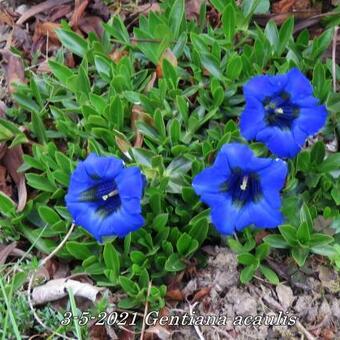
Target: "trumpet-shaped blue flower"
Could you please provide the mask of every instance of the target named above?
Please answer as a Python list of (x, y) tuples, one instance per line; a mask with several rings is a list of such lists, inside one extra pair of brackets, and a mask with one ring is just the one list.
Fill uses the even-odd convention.
[(141, 214), (141, 201), (145, 184), (145, 178), (138, 167), (131, 167), (125, 168), (122, 161), (115, 157), (101, 157), (92, 153), (83, 161), (78, 164), (71, 177), (68, 193), (65, 197), (66, 205), (74, 220), (75, 224), (80, 225), (95, 237), (98, 241), (102, 241), (102, 236), (116, 236), (123, 237), (129, 233), (143, 226), (144, 220)]
[(313, 89), (310, 81), (295, 67), (287, 73), (273, 76), (269, 75), (254, 76), (244, 87), (244, 94), (246, 102), (246, 106), (241, 116), (240, 126), (242, 135), (248, 140), (256, 140), (266, 144), (269, 150), (280, 157), (286, 157), (290, 158), (295, 156), (303, 146), (308, 136), (315, 134), (322, 128), (325, 123), (327, 112), (324, 106), (319, 104), (318, 99), (313, 96)]
[(243, 230), (244, 228), (253, 224), (259, 228), (272, 228), (276, 227), (283, 222), (283, 217), (280, 211), (281, 202), (280, 195), (280, 191), (284, 184), (287, 173), (287, 166), (285, 162), (279, 159), (263, 158), (257, 158), (248, 146), (236, 143), (225, 144), (219, 152), (213, 165), (205, 169), (196, 176), (193, 181), (193, 188), (200, 197), (202, 202), (206, 203), (211, 209), (211, 218), (212, 222), (218, 231), (224, 235), (230, 235), (237, 231)]

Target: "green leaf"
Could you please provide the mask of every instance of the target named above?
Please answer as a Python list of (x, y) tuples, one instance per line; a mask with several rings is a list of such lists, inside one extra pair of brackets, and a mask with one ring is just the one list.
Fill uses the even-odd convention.
[(319, 141), (314, 144), (312, 149), (311, 152), (311, 161), (316, 164), (318, 165), (318, 164), (322, 163), (323, 160), (325, 156), (325, 146), (323, 142)]
[(55, 192), (57, 188), (52, 184), (51, 183), (47, 178), (37, 174), (29, 173), (30, 174), (26, 174), (26, 178), (29, 186), (30, 186), (33, 188), (44, 191), (53, 193)]
[(309, 234), (311, 234), (313, 230), (313, 221), (308, 207), (306, 203), (303, 203), (303, 204), (300, 210), (300, 221), (303, 222), (301, 223), (306, 222), (307, 226), (309, 230)]
[(112, 69), (112, 63), (108, 60), (102, 56), (98, 55), (97, 54), (94, 58), (95, 62), (95, 66), (98, 73), (101, 77), (103, 79), (108, 82), (110, 82), (113, 76)]
[(305, 262), (309, 253), (309, 249), (301, 248), (297, 248), (297, 247), (292, 249), (292, 255), (297, 264), (301, 267), (305, 264)]
[(66, 83), (68, 79), (74, 75), (73, 71), (69, 68), (62, 64), (52, 60), (49, 60), (48, 63), (50, 69), (55, 77), (64, 83)]
[(313, 253), (318, 254), (324, 256), (330, 257), (338, 255), (336, 250), (333, 246), (329, 245), (318, 245), (312, 247), (311, 250)]
[(121, 286), (126, 293), (130, 296), (136, 296), (139, 292), (139, 288), (137, 284), (130, 279), (124, 276), (119, 276), (119, 281)]
[(172, 145), (176, 145), (179, 141), (181, 137), (181, 126), (178, 120), (176, 118), (172, 120), (169, 125), (169, 130), (170, 140)]
[(256, 271), (256, 267), (253, 265), (249, 265), (251, 266), (245, 266), (247, 267), (243, 268), (240, 274), (240, 282), (244, 284), (250, 282), (253, 277)]
[(228, 61), (227, 66), (227, 72), (226, 74), (229, 79), (234, 80), (238, 79), (239, 75), (241, 74), (243, 65), (242, 63), (242, 59), (241, 57), (237, 55), (233, 55)]
[(211, 4), (219, 11), (217, 12), (223, 13), (224, 8), (226, 4), (225, 5), (225, 0), (210, 0)]
[(338, 184), (332, 188), (331, 193), (331, 195), (333, 199), (336, 204), (336, 205), (340, 205), (340, 184), (338, 181)]
[(291, 17), (287, 19), (281, 27), (279, 33), (279, 39), (278, 50), (277, 48), (278, 55), (281, 55), (286, 48), (287, 48), (288, 42), (291, 39), (293, 31), (294, 25), (294, 16), (291, 16)]
[(79, 260), (84, 260), (88, 258), (93, 255), (93, 253), (86, 243), (82, 242), (72, 241), (68, 241), (65, 246), (67, 251), (75, 258)]
[(8, 216), (15, 211), (16, 205), (14, 201), (4, 193), (1, 190), (0, 192), (0, 209), (1, 213), (7, 216)]
[(189, 231), (189, 235), (193, 238), (197, 240), (200, 246), (204, 242), (207, 237), (209, 228), (209, 226), (207, 218), (204, 217), (195, 222), (191, 227)]
[(169, 258), (166, 261), (165, 266), (165, 270), (169, 272), (174, 272), (184, 270), (186, 267), (186, 265), (182, 262), (177, 253), (173, 253), (175, 254), (171, 254)]
[(46, 133), (46, 129), (41, 118), (38, 113), (37, 113), (33, 111), (31, 112), (32, 130), (37, 137), (40, 143), (42, 144), (46, 143), (47, 139)]
[(215, 77), (220, 80), (223, 80), (223, 75), (218, 63), (212, 56), (212, 55), (202, 53), (200, 56), (202, 64), (208, 71), (209, 73)]
[(256, 247), (256, 250), (255, 255), (260, 261), (264, 259), (269, 255), (270, 251), (270, 247), (268, 243), (262, 243), (262, 244)]
[(115, 249), (111, 243), (106, 243), (104, 246), (103, 255), (104, 261), (106, 268), (113, 270), (116, 276), (117, 278), (120, 272), (120, 255), (116, 249)]
[(272, 270), (266, 266), (262, 265), (260, 265), (259, 269), (266, 279), (271, 283), (275, 285), (279, 284), (279, 279), (276, 273)]
[(118, 307), (121, 308), (126, 309), (128, 310), (133, 308), (139, 305), (140, 303), (139, 301), (133, 298), (128, 297), (121, 299), (118, 303)]
[(112, 21), (112, 25), (111, 25), (104, 23), (103, 26), (105, 30), (115, 38), (121, 41), (122, 42), (129, 44), (130, 42), (129, 38), (129, 34), (120, 16), (121, 15), (115, 15)]
[(259, 262), (257, 258), (253, 255), (249, 253), (242, 253), (237, 256), (237, 258), (239, 263), (245, 265), (254, 265), (256, 267), (258, 266)]
[(169, 21), (171, 29), (174, 39), (178, 38), (180, 32), (180, 28), (183, 20), (185, 7), (184, 6), (184, 0), (175, 0), (169, 14)]
[(61, 220), (58, 214), (52, 209), (47, 206), (41, 206), (38, 208), (38, 212), (42, 220), (50, 225), (52, 225), (60, 221)]
[(226, 39), (228, 43), (232, 42), (235, 33), (236, 23), (235, 12), (234, 8), (232, 4), (229, 4), (224, 8), (222, 18), (223, 29)]
[(325, 245), (333, 242), (334, 240), (334, 238), (332, 236), (320, 233), (315, 233), (311, 235), (310, 241), (309, 243), (310, 247), (319, 246)]
[(249, 16), (253, 14), (265, 14), (269, 11), (270, 5), (270, 1), (268, 0), (243, 0), (242, 3), (242, 9), (244, 16), (248, 17)]
[(290, 225), (283, 225), (279, 227), (279, 230), (281, 234), (288, 243), (289, 245), (294, 246), (297, 244), (296, 228)]
[(168, 213), (163, 213), (158, 215), (154, 218), (153, 225), (155, 228), (155, 229), (159, 230), (164, 227), (165, 227), (168, 221), (169, 215)]
[(176, 247), (179, 254), (182, 256), (188, 257), (190, 255), (195, 251), (196, 251), (199, 245), (198, 241), (192, 238), (189, 234), (185, 233), (183, 233), (177, 241), (176, 243)]
[(299, 153), (297, 157), (297, 170), (302, 171), (308, 171), (310, 167), (310, 159), (311, 157), (309, 152), (307, 151), (303, 151)]
[(81, 57), (84, 57), (87, 51), (87, 42), (79, 35), (69, 30), (57, 29), (55, 31), (58, 37), (58, 38), (65, 47), (70, 50), (75, 54)]
[(302, 222), (299, 227), (296, 234), (298, 239), (301, 244), (306, 244), (309, 242), (310, 238), (310, 230), (308, 225), (307, 222)]
[(337, 170), (339, 170), (340, 160), (340, 153), (333, 153), (335, 154), (328, 155), (328, 156), (317, 168), (319, 172), (329, 172)]
[(280, 235), (269, 235), (264, 238), (263, 241), (269, 244), (271, 247), (276, 248), (283, 248), (281, 249), (289, 248), (289, 245), (285, 239)]

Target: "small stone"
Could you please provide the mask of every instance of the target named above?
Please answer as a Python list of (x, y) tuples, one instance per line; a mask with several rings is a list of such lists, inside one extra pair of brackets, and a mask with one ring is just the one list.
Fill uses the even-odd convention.
[(288, 310), (290, 306), (291, 306), (295, 299), (291, 288), (282, 284), (276, 286), (276, 292), (278, 296), (278, 298), (284, 310), (284, 311)]

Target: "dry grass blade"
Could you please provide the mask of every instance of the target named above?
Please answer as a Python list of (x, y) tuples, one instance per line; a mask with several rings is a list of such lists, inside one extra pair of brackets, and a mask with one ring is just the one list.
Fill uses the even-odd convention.
[(75, 30), (79, 25), (79, 21), (84, 14), (85, 10), (89, 3), (89, 1), (88, 0), (82, 1), (76, 0), (76, 5), (70, 22), (71, 28), (72, 26)]
[(9, 94), (13, 94), (15, 91), (15, 83), (24, 83), (27, 81), (25, 80), (24, 67), (22, 61), (16, 56), (10, 52), (6, 50), (5, 49), (2, 53), (2, 54), (6, 62), (4, 66), (8, 86), (8, 90)]
[(26, 204), (27, 198), (27, 192), (25, 178), (23, 174), (18, 172), (18, 168), (22, 165), (23, 161), (22, 157), (23, 153), (21, 145), (8, 149), (2, 160), (2, 161), (10, 175), (17, 187), (18, 191), (18, 197), (17, 212), (21, 212), (24, 208)]
[(16, 247), (17, 243), (16, 242), (12, 242), (12, 243), (6, 246), (0, 250), (0, 265), (4, 264), (6, 262), (7, 258)]
[(33, 6), (18, 19), (16, 23), (18, 25), (20, 25), (24, 23), (32, 17), (36, 16), (38, 13), (50, 11), (52, 8), (72, 2), (72, 0), (49, 0), (44, 2), (37, 5)]
[(94, 286), (88, 283), (83, 283), (75, 280), (65, 279), (57, 279), (48, 281), (46, 284), (37, 287), (33, 289), (32, 294), (32, 301), (33, 305), (39, 305), (44, 304), (48, 302), (55, 301), (67, 296), (67, 289), (72, 289), (74, 295), (77, 296), (89, 299), (93, 302), (96, 300), (97, 294), (103, 289)]

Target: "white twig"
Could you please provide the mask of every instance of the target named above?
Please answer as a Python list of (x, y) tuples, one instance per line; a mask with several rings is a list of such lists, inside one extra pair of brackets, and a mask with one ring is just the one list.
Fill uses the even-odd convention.
[(309, 340), (316, 340), (316, 338), (301, 324), (299, 320), (297, 320), (295, 325), (302, 334)]
[(145, 320), (147, 315), (148, 309), (148, 299), (150, 295), (152, 284), (152, 283), (153, 282), (149, 281), (147, 292), (146, 300), (145, 305), (144, 313), (143, 317), (141, 333), (140, 338), (140, 340), (143, 340), (144, 336), (145, 329), (146, 325)]
[(332, 68), (333, 86), (333, 91), (336, 92), (336, 57), (337, 39), (338, 25), (334, 30), (333, 40), (332, 47)]
[[(199, 326), (194, 323), (194, 328), (200, 340), (205, 340), (205, 339), (199, 327)], [(188, 302), (189, 308), (189, 312), (192, 317), (193, 315), (193, 311), (195, 307), (199, 302), (198, 301), (196, 302), (192, 305)]]
[(45, 324), (40, 318), (35, 310), (35, 309), (32, 303), (31, 294), (33, 282), (36, 275), (37, 271), (45, 265), (47, 261), (51, 259), (64, 245), (72, 233), (74, 229), (75, 225), (73, 222), (70, 228), (70, 229), (60, 244), (45, 258), (41, 261), (38, 267), (33, 271), (29, 281), (27, 290), (29, 306), (36, 321), (44, 328), (53, 334), (54, 334), (64, 339), (73, 340), (73, 338), (68, 337), (55, 331)]

